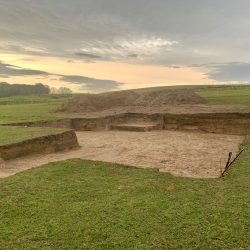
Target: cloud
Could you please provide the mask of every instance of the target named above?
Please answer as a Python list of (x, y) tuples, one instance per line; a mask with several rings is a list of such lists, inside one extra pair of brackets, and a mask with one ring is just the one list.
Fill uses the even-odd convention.
[[(155, 1), (149, 0), (135, 0), (131, 1), (117, 0), (77, 0), (73, 1), (65, 0), (45, 0), (41, 1), (29, 0), (0, 0), (0, 51), (6, 51), (14, 53), (63, 57), (72, 60), (81, 58), (90, 61), (99, 60), (127, 62), (131, 63), (183, 67), (203, 67), (211, 79), (220, 80), (238, 79), (239, 80), (248, 79), (247, 69), (250, 62), (250, 17), (249, 13), (250, 1), (246, 0), (204, 0), (200, 1), (194, 0), (183, 1), (159, 0)], [(13, 74), (22, 74), (20, 70), (7, 69)], [(217, 65), (211, 66), (211, 61)], [(229, 63), (233, 61), (242, 63)], [(29, 75), (33, 72), (25, 72)]]
[(48, 74), (47, 72), (38, 70), (28, 69), (23, 68), (19, 67), (9, 64), (7, 64), (0, 62), (0, 77), (9, 78), (7, 77), (16, 76), (27, 76), (40, 75), (47, 76)]
[[(161, 0), (156, 1), (144, 0), (127, 1), (121, 0), (87, 0), (83, 1), (55, 0), (32, 1), (28, 0), (14, 0), (8, 1), (0, 0), (0, 24), (1, 42), (5, 44), (2, 48), (13, 52), (40, 55), (47, 55), (74, 58), (84, 57), (88, 59), (120, 61), (132, 60), (129, 55), (135, 54), (139, 56), (132, 59), (136, 62), (151, 64), (186, 64), (191, 62), (200, 63), (208, 60), (208, 56), (203, 52), (214, 50), (213, 56), (223, 58), (221, 52), (226, 49), (234, 47), (236, 41), (234, 32), (237, 32), (237, 38), (241, 36), (247, 41), (249, 27), (245, 25), (250, 19), (247, 10), (250, 5), (247, 0), (240, 4), (232, 0), (225, 0), (215, 1), (216, 5), (209, 0), (198, 1), (192, 0), (182, 2)], [(226, 41), (226, 46), (218, 46)]]
[(130, 54), (126, 57), (131, 58), (137, 58), (139, 56), (136, 54)]
[(229, 62), (231, 63), (217, 64), (211, 65), (208, 67), (212, 68), (208, 74), (209, 78), (219, 81), (230, 82), (228, 81), (245, 82), (250, 82), (250, 63), (238, 62)]
[(110, 80), (106, 80), (91, 78), (83, 76), (75, 75), (63, 75), (61, 79), (63, 81), (72, 83), (79, 84), (83, 85), (85, 90), (92, 92), (102, 92), (114, 90), (118, 89), (123, 84), (115, 81)]
[(81, 52), (77, 52), (76, 54), (75, 52), (75, 55), (81, 57), (89, 59), (99, 59), (102, 57), (94, 54), (93, 54)]
[(97, 79), (79, 75), (67, 75), (55, 74), (48, 72), (30, 69), (22, 68), (11, 64), (7, 64), (0, 61), (0, 78), (6, 78), (18, 76), (37, 76), (56, 77), (56, 81), (58, 77), (59, 77), (62, 82), (72, 83), (82, 85), (82, 89), (92, 92), (102, 92), (114, 90), (118, 89), (123, 83), (111, 80)]

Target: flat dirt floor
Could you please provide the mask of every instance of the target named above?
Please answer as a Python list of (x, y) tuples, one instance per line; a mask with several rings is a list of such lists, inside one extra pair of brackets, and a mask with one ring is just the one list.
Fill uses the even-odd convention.
[(4, 168), (0, 169), (0, 177), (6, 177), (25, 170), (51, 162), (75, 158), (112, 162), (146, 168), (157, 168), (161, 171), (170, 173), (176, 176), (192, 177), (197, 178), (215, 178), (219, 176), (226, 163), (230, 150), (235, 154), (239, 151), (239, 146), (245, 138), (241, 136), (211, 134), (194, 132), (170, 131), (160, 131), (141, 132), (106, 131), (94, 132), (77, 132), (79, 142), (81, 148), (73, 151), (49, 154), (50, 155), (35, 155), (6, 162)]

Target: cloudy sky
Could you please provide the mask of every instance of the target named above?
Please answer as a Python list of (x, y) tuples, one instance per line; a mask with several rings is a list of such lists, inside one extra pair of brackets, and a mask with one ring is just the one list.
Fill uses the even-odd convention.
[(250, 83), (250, 0), (244, 0), (108, 0), (0, 0), (0, 81), (12, 83), (25, 83), (32, 84), (40, 82), (56, 87), (67, 86), (76, 91), (91, 92), (99, 92), (112, 90), (155, 86), (195, 84), (236, 83)]

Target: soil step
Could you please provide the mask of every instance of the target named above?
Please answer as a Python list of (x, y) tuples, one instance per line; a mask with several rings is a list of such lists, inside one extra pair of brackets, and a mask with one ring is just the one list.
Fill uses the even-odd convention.
[(129, 131), (142, 132), (146, 132), (150, 131), (155, 130), (159, 127), (158, 126), (157, 124), (111, 124), (110, 129), (113, 130)]

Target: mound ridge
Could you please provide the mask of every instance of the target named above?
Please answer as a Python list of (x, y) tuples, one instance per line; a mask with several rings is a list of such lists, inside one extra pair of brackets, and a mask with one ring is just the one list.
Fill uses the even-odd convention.
[(174, 105), (182, 105), (203, 104), (207, 102), (192, 90), (190, 89), (164, 89), (162, 90), (151, 90), (145, 91), (131, 90), (115, 92), (111, 92), (102, 94), (84, 94), (75, 98), (67, 103), (60, 111), (68, 113), (94, 112), (106, 110), (118, 107), (134, 106), (145, 107), (158, 107)]

